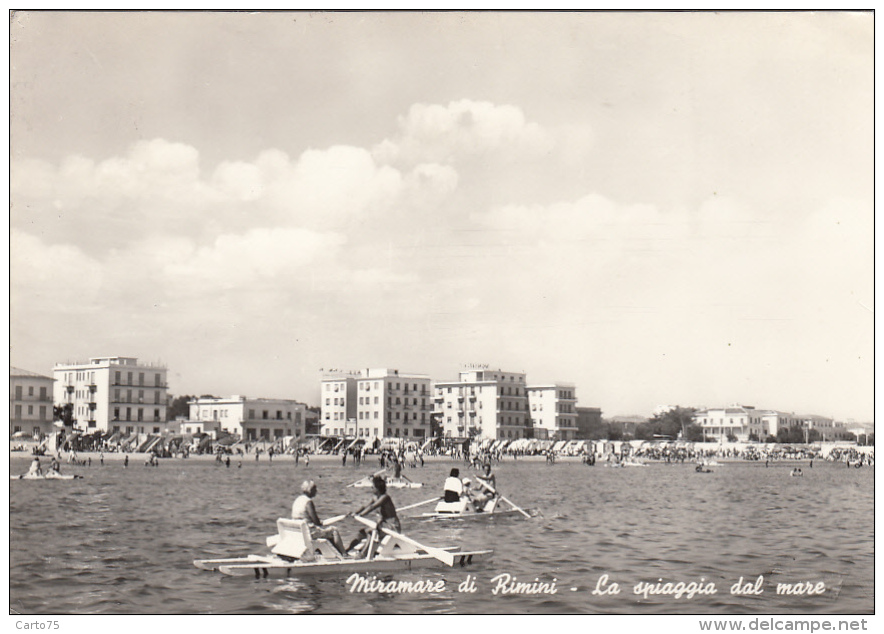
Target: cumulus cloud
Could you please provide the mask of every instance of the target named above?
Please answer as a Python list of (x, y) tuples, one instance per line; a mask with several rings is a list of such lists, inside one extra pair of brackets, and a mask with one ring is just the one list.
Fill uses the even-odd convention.
[(536, 155), (549, 149), (551, 142), (549, 135), (537, 124), (527, 121), (520, 108), (509, 105), (498, 105), (464, 99), (444, 105), (419, 103), (411, 106), (407, 114), (399, 119), (399, 133), (391, 139), (385, 139), (374, 148), (374, 154), (381, 162), (411, 165), (424, 162), (446, 164), (456, 163), (461, 159), (505, 150), (504, 158), (525, 155)]
[(346, 242), (343, 236), (331, 233), (325, 234), (299, 228), (279, 228), (273, 229), (257, 228), (240, 235), (221, 235), (211, 245), (178, 250), (162, 268), (169, 284), (190, 289), (207, 286), (213, 292), (234, 288), (246, 290), (253, 286), (262, 288), (269, 280), (284, 285), (293, 278), (302, 276), (306, 266), (319, 260), (333, 260), (337, 250)]
[(92, 309), (98, 296), (103, 277), (101, 263), (90, 257), (75, 246), (67, 245), (49, 246), (35, 236), (13, 229), (10, 234), (10, 303), (13, 314), (26, 307), (35, 312), (64, 310), (73, 312)]

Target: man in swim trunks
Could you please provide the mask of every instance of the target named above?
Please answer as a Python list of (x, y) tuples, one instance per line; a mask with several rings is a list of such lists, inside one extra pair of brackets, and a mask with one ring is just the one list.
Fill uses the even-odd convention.
[[(375, 510), (379, 511), (379, 518), (377, 524), (377, 529), (386, 528), (401, 534), (401, 527), (393, 501), (387, 493), (385, 480), (379, 476), (373, 476), (372, 481), (374, 499), (352, 514), (356, 516), (362, 516)], [(348, 550), (352, 549), (365, 539), (367, 535), (362, 529), (350, 545)], [(375, 533), (375, 542), (379, 541), (380, 537), (378, 529)], [(372, 556), (371, 554), (360, 551), (362, 555)], [(364, 550), (368, 542), (359, 548)]]
[(330, 540), (342, 555), (346, 553), (341, 537), (336, 528), (324, 528), (315, 508), (313, 499), (317, 493), (317, 488), (313, 480), (303, 481), (301, 488), (302, 493), (295, 500), (292, 506), (292, 519), (306, 521), (312, 538), (316, 539), (320, 538)]

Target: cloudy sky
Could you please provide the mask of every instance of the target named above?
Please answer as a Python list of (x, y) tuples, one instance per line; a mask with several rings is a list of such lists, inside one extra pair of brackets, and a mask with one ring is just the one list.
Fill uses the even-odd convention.
[(561, 381), (576, 383), (579, 405), (602, 407), (604, 415), (649, 414), (657, 405), (718, 406), (736, 403), (864, 421), (873, 419), (873, 20), (871, 14), (805, 13), (559, 13), (397, 14), (22, 13), (11, 20), (10, 363), (45, 374), (56, 363), (106, 355), (134, 356), (168, 365), (171, 393), (291, 397), (316, 405), (321, 368), (389, 367), (451, 381), (466, 362), (527, 373), (530, 383)]

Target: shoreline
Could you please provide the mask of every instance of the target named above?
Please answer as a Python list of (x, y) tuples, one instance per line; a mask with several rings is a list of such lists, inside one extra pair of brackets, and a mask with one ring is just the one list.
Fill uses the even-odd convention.
[[(151, 454), (142, 452), (104, 452), (104, 462), (123, 462), (128, 455), (130, 463), (145, 462)], [(508, 455), (492, 465), (523, 462), (546, 462), (545, 455), (532, 455), (520, 456), (516, 459)], [(179, 456), (168, 458), (159, 457), (160, 462), (177, 461), (200, 461), (215, 462), (215, 454), (190, 454), (186, 459)], [(455, 458), (445, 455), (424, 455), (425, 463), (443, 462), (464, 464), (469, 469), (469, 462), (459, 458)], [(341, 463), (341, 455), (327, 454), (310, 454), (310, 463)], [(253, 453), (244, 455), (230, 455), (231, 461), (269, 463), (268, 457), (263, 453), (256, 462)], [(762, 463), (765, 461), (734, 457), (709, 457), (719, 463)], [(689, 459), (682, 462), (647, 459), (639, 459), (643, 463), (648, 465), (663, 464), (696, 464), (698, 459)], [(769, 462), (807, 463), (813, 460), (807, 457), (793, 458), (778, 457)], [(99, 461), (99, 452), (77, 452), (78, 461), (92, 459), (93, 464)], [(558, 456), (554, 463), (582, 463), (582, 456)], [(294, 457), (290, 454), (275, 454), (273, 463), (294, 463)], [(25, 451), (9, 450), (10, 459), (18, 457), (31, 459), (33, 455), (29, 449)], [(379, 467), (376, 454), (369, 454), (361, 466)], [(69, 464), (68, 459), (69, 453), (61, 452), (61, 465)], [(605, 467), (608, 461), (598, 458), (594, 467)], [(42, 461), (52, 460), (53, 454), (48, 453), (40, 457)], [(813, 459), (819, 462), (828, 462), (827, 458), (817, 457)], [(352, 459), (348, 458), (347, 467), (352, 467)], [(304, 459), (300, 458), (299, 464), (304, 463)]]

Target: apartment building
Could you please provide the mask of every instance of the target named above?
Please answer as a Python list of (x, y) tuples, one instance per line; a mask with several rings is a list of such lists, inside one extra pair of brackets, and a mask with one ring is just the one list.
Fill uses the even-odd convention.
[(137, 358), (125, 357), (94, 357), (85, 362), (58, 364), (53, 369), (54, 382), (53, 397), (56, 405), (72, 404), (75, 426), (89, 432), (158, 433), (166, 429), (167, 389), (167, 368), (159, 364), (139, 363)]
[(10, 435), (21, 432), (33, 437), (38, 437), (42, 434), (50, 434), (53, 430), (53, 378), (14, 367), (10, 367), (9, 386), (9, 413)]
[(269, 441), (288, 437), (305, 438), (306, 428), (307, 408), (305, 404), (290, 399), (250, 398), (245, 396), (235, 395), (228, 398), (198, 398), (189, 402), (189, 419), (181, 424), (181, 430), (186, 433), (217, 433), (221, 431), (236, 435), (245, 440), (255, 441), (263, 439)]
[(530, 437), (532, 433), (525, 374), (498, 370), (481, 369), (460, 372), (458, 381), (436, 383), (435, 388), (435, 408), (441, 419), (443, 435), (447, 438), (512, 439)]
[(575, 387), (572, 383), (556, 383), (555, 384), (526, 386), (526, 390), (530, 412), (530, 418), (535, 438), (539, 439), (560, 440), (575, 440), (578, 434)]
[(321, 387), (321, 409), (322, 435), (343, 436), (373, 441), (387, 437), (420, 440), (430, 437), (432, 412), (432, 399), (431, 380), (427, 375), (402, 373), (398, 369), (381, 368), (369, 368), (350, 375), (329, 376), (323, 379)]

